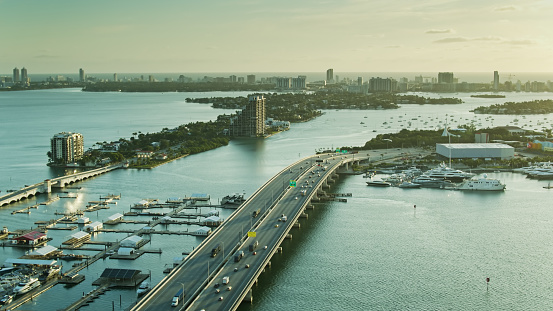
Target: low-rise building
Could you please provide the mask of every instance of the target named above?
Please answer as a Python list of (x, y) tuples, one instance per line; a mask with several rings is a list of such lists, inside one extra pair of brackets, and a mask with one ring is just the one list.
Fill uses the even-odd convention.
[(451, 157), (452, 159), (473, 158), (509, 159), (514, 157), (514, 148), (506, 144), (494, 143), (447, 143), (443, 144), (436, 144), (436, 153), (447, 158)]

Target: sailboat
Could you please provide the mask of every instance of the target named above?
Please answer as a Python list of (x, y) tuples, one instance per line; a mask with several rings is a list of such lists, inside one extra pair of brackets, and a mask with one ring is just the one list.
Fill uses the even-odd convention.
[(549, 181), (548, 185), (543, 187), (545, 189), (552, 189), (553, 187), (553, 185), (552, 187), (550, 182)]

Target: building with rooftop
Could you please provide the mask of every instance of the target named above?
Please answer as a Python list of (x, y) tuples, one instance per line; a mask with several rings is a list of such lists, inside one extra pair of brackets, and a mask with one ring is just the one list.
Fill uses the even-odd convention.
[(265, 135), (265, 121), (266, 117), (265, 98), (261, 95), (254, 96), (250, 96), (249, 101), (245, 108), (237, 113), (237, 115), (231, 118), (230, 131), (230, 136), (245, 137), (257, 137)]
[(490, 159), (510, 159), (514, 157), (514, 147), (500, 143), (446, 143), (444, 144), (436, 144), (436, 153), (446, 158), (459, 159), (468, 158), (477, 159), (475, 158)]
[(83, 158), (84, 152), (84, 142), (82, 134), (78, 133), (67, 132), (63, 132), (53, 136), (51, 139), (51, 159), (56, 162), (60, 161), (63, 163), (73, 163)]

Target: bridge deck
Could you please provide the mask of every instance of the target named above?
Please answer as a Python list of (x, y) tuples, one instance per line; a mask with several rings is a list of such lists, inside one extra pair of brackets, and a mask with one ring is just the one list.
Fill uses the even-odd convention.
[[(186, 295), (179, 309), (200, 310), (234, 310), (248, 293), (251, 286), (282, 242), (298, 218), (303, 214), (305, 207), (317, 194), (317, 190), (322, 188), (339, 167), (350, 162), (366, 159), (368, 156), (354, 155), (355, 159), (350, 155), (334, 155), (330, 154), (306, 158), (291, 165), (276, 175), (252, 195), (244, 204), (189, 255), (181, 266), (177, 267), (131, 310), (175, 310), (171, 306), (171, 300), (178, 290), (184, 288)], [(223, 276), (230, 276), (232, 290), (221, 290), (215, 295), (214, 283), (220, 283)], [(234, 263), (234, 253), (239, 250), (243, 250), (246, 254), (240, 262)], [(256, 255), (247, 249), (254, 240), (259, 242)], [(221, 251), (215, 257), (211, 257), (212, 249), (218, 247)], [(247, 231), (256, 231), (256, 238), (247, 238)], [(290, 180), (296, 180), (297, 187), (289, 187)], [(286, 222), (278, 221), (284, 213), (288, 218)], [(261, 213), (256, 217), (251, 217), (258, 209)], [(228, 289), (227, 285), (219, 289)], [(246, 264), (251, 265), (247, 269)], [(223, 300), (218, 299), (222, 296)]]

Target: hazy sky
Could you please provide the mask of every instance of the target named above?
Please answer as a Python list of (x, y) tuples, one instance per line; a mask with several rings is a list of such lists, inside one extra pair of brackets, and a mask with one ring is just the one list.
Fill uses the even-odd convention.
[(319, 72), (331, 67), (336, 72), (417, 72), (458, 71), (473, 72), (498, 70), (502, 72), (553, 72), (553, 0), (526, 0), (522, 1), (496, 0), (282, 0), (278, 1), (248, 0), (102, 0), (86, 1), (64, 0), (0, 0), (0, 26), (1, 30), (0, 72), (9, 74), (14, 67), (26, 67), (30, 73), (73, 73), (82, 67), (88, 73), (181, 72)]

